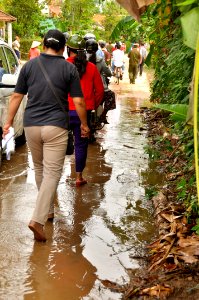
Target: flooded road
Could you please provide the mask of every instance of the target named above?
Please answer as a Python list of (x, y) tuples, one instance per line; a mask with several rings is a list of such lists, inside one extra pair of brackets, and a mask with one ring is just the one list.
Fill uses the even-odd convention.
[(122, 294), (113, 292), (103, 285), (103, 280), (107, 280), (121, 284), (129, 283), (129, 270), (135, 271), (144, 265), (144, 248), (152, 239), (155, 230), (153, 224), (150, 205), (146, 200), (142, 174), (148, 169), (148, 157), (144, 149), (147, 143), (146, 132), (140, 114), (133, 112), (144, 104), (149, 95), (149, 85), (145, 74), (138, 78), (135, 85), (129, 85), (127, 69), (122, 83), (118, 86), (112, 81), (109, 87), (117, 93), (117, 108), (108, 113), (108, 120), (110, 124), (97, 133), (97, 141), (89, 146), (87, 166), (84, 172), (88, 184), (78, 188), (75, 187), (74, 157), (66, 156), (63, 174), (57, 192), (57, 197), (54, 222), (46, 222), (46, 234), (48, 239), (46, 243), (34, 242), (32, 233), (27, 226), (31, 217), (35, 202), (37, 191), (34, 179), (34, 171), (31, 156), (26, 145), (17, 149), (10, 161), (4, 161), (0, 175), (0, 299), (11, 300), (19, 299), (54, 300), (58, 299), (75, 300), (79, 299), (88, 300), (108, 300), (121, 299)]

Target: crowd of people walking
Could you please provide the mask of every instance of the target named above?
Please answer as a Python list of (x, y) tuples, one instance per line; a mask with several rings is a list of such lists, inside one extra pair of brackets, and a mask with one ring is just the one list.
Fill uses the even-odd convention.
[[(102, 41), (97, 41), (94, 34), (88, 33), (83, 37), (77, 34), (71, 35), (67, 32), (63, 33), (54, 29), (47, 32), (43, 40), (43, 52), (38, 48), (41, 43), (37, 41), (33, 41), (28, 54), (29, 61), (23, 65), (15, 89), (14, 93), (11, 97), (7, 121), (3, 129), (3, 138), (8, 133), (24, 95), (28, 97), (27, 103), (24, 115), (24, 126), (27, 143), (32, 155), (35, 173), (35, 179), (38, 191), (35, 208), (29, 226), (37, 241), (46, 241), (44, 226), (46, 221), (54, 218), (54, 199), (63, 168), (67, 145), (68, 129), (72, 130), (74, 135), (76, 179), (76, 188), (88, 183), (84, 177), (83, 172), (86, 165), (88, 144), (96, 139), (92, 131), (92, 112), (97, 110), (111, 96), (114, 101), (113, 93), (109, 88), (110, 79), (115, 73), (116, 68), (120, 67), (120, 79), (122, 80), (125, 67), (125, 59), (126, 47), (125, 43), (117, 42), (113, 44)], [(128, 53), (129, 61), (129, 75), (130, 83), (134, 83), (139, 70), (140, 77), (142, 75), (144, 62), (147, 54), (144, 44), (134, 43)], [(16, 37), (13, 46), (18, 58), (20, 58), (19, 45), (19, 37)], [(106, 125), (106, 116), (103, 114), (103, 121)], [(109, 108), (107, 102), (105, 115)], [(111, 102), (110, 109), (115, 107)]]

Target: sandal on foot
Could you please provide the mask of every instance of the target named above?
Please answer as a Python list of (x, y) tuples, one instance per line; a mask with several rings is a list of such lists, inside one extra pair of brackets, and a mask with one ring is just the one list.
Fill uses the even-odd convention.
[(77, 187), (87, 184), (87, 181), (83, 179), (84, 180), (79, 181), (81, 180), (77, 180), (76, 183), (76, 187)]

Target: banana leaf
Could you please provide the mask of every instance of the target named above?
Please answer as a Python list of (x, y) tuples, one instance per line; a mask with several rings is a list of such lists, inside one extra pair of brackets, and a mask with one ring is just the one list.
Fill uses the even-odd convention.
[(150, 51), (147, 56), (145, 62), (145, 64), (149, 67), (150, 66), (152, 57), (154, 52), (154, 48), (155, 48), (153, 44), (151, 45), (150, 46)]
[(191, 10), (183, 16), (181, 18), (181, 22), (183, 33), (183, 38), (184, 44), (193, 49), (196, 50), (196, 46), (197, 38), (199, 31), (199, 7), (196, 7)]
[[(115, 27), (110, 37), (110, 41), (111, 40), (115, 41), (116, 40), (120, 37), (121, 33), (121, 32), (125, 26), (129, 26), (130, 27), (134, 22), (135, 24), (135, 21), (132, 16), (128, 16), (124, 18), (119, 22), (118, 23)], [(137, 27), (137, 23), (136, 21), (136, 25)]]
[(185, 6), (190, 5), (194, 3), (197, 3), (198, 0), (187, 0), (183, 2), (177, 4), (177, 6)]
[(156, 104), (151, 107), (157, 109), (161, 109), (169, 112), (174, 114), (173, 115), (172, 118), (179, 121), (186, 121), (187, 112), (188, 108), (188, 105), (184, 104)]

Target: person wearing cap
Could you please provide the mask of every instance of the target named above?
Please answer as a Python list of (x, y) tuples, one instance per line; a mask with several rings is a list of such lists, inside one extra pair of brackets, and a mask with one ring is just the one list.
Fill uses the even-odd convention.
[(104, 59), (107, 65), (110, 65), (111, 61), (111, 55), (108, 51), (106, 47), (106, 42), (105, 41), (101, 41), (100, 44), (101, 50), (103, 51), (104, 55)]
[(129, 75), (129, 79), (131, 84), (135, 84), (135, 80), (137, 76), (138, 72), (138, 68), (139, 64), (141, 61), (141, 56), (139, 50), (139, 45), (138, 43), (134, 43), (132, 50), (128, 53), (129, 63), (129, 71), (128, 69)]
[(40, 49), (39, 51), (38, 46), (42, 43), (38, 41), (33, 41), (30, 48), (28, 55), (29, 60), (34, 58), (40, 55)]
[[(85, 101), (86, 105), (87, 113), (87, 118), (89, 126), (91, 125), (91, 121), (92, 111), (98, 108), (103, 99), (104, 92), (104, 88), (102, 80), (99, 72), (96, 66), (92, 63), (88, 62), (86, 58), (85, 45), (85, 40), (81, 38), (81, 36), (74, 34), (68, 39), (67, 46), (68, 54), (69, 56), (67, 60), (71, 63), (75, 65), (78, 71), (80, 78), (81, 86)], [(70, 126), (73, 131), (75, 138), (75, 157), (76, 179), (76, 186), (78, 187), (88, 183), (83, 176), (83, 171), (86, 165), (87, 156), (87, 152), (89, 140), (81, 137), (80, 129), (79, 125), (80, 121), (75, 108), (72, 98), (69, 95), (69, 104)]]
[[(14, 92), (11, 97), (9, 107), (7, 119), (6, 123), (3, 128), (3, 137), (5, 137), (13, 123), (15, 116), (23, 98), (27, 94), (27, 103), (24, 115), (24, 127), (27, 143), (29, 147), (34, 165), (35, 179), (38, 190), (35, 208), (28, 228), (33, 231), (34, 237), (37, 241), (46, 241), (44, 226), (48, 218), (52, 219), (54, 217), (53, 204), (57, 188), (62, 172), (67, 147), (68, 131), (69, 126), (68, 117), (68, 94), (70, 94), (73, 100), (77, 114), (80, 120), (81, 137), (88, 137), (90, 130), (87, 124), (87, 118), (86, 107), (81, 88), (79, 75), (75, 66), (64, 59), (63, 54), (65, 43), (65, 36), (58, 30), (54, 29), (48, 31), (44, 37), (43, 44), (43, 48), (44, 52), (40, 54), (40, 56), (30, 60), (24, 64), (20, 72)], [(58, 95), (63, 107), (65, 107), (65, 112), (62, 108), (51, 89), (42, 71), (39, 61), (43, 66)]]

